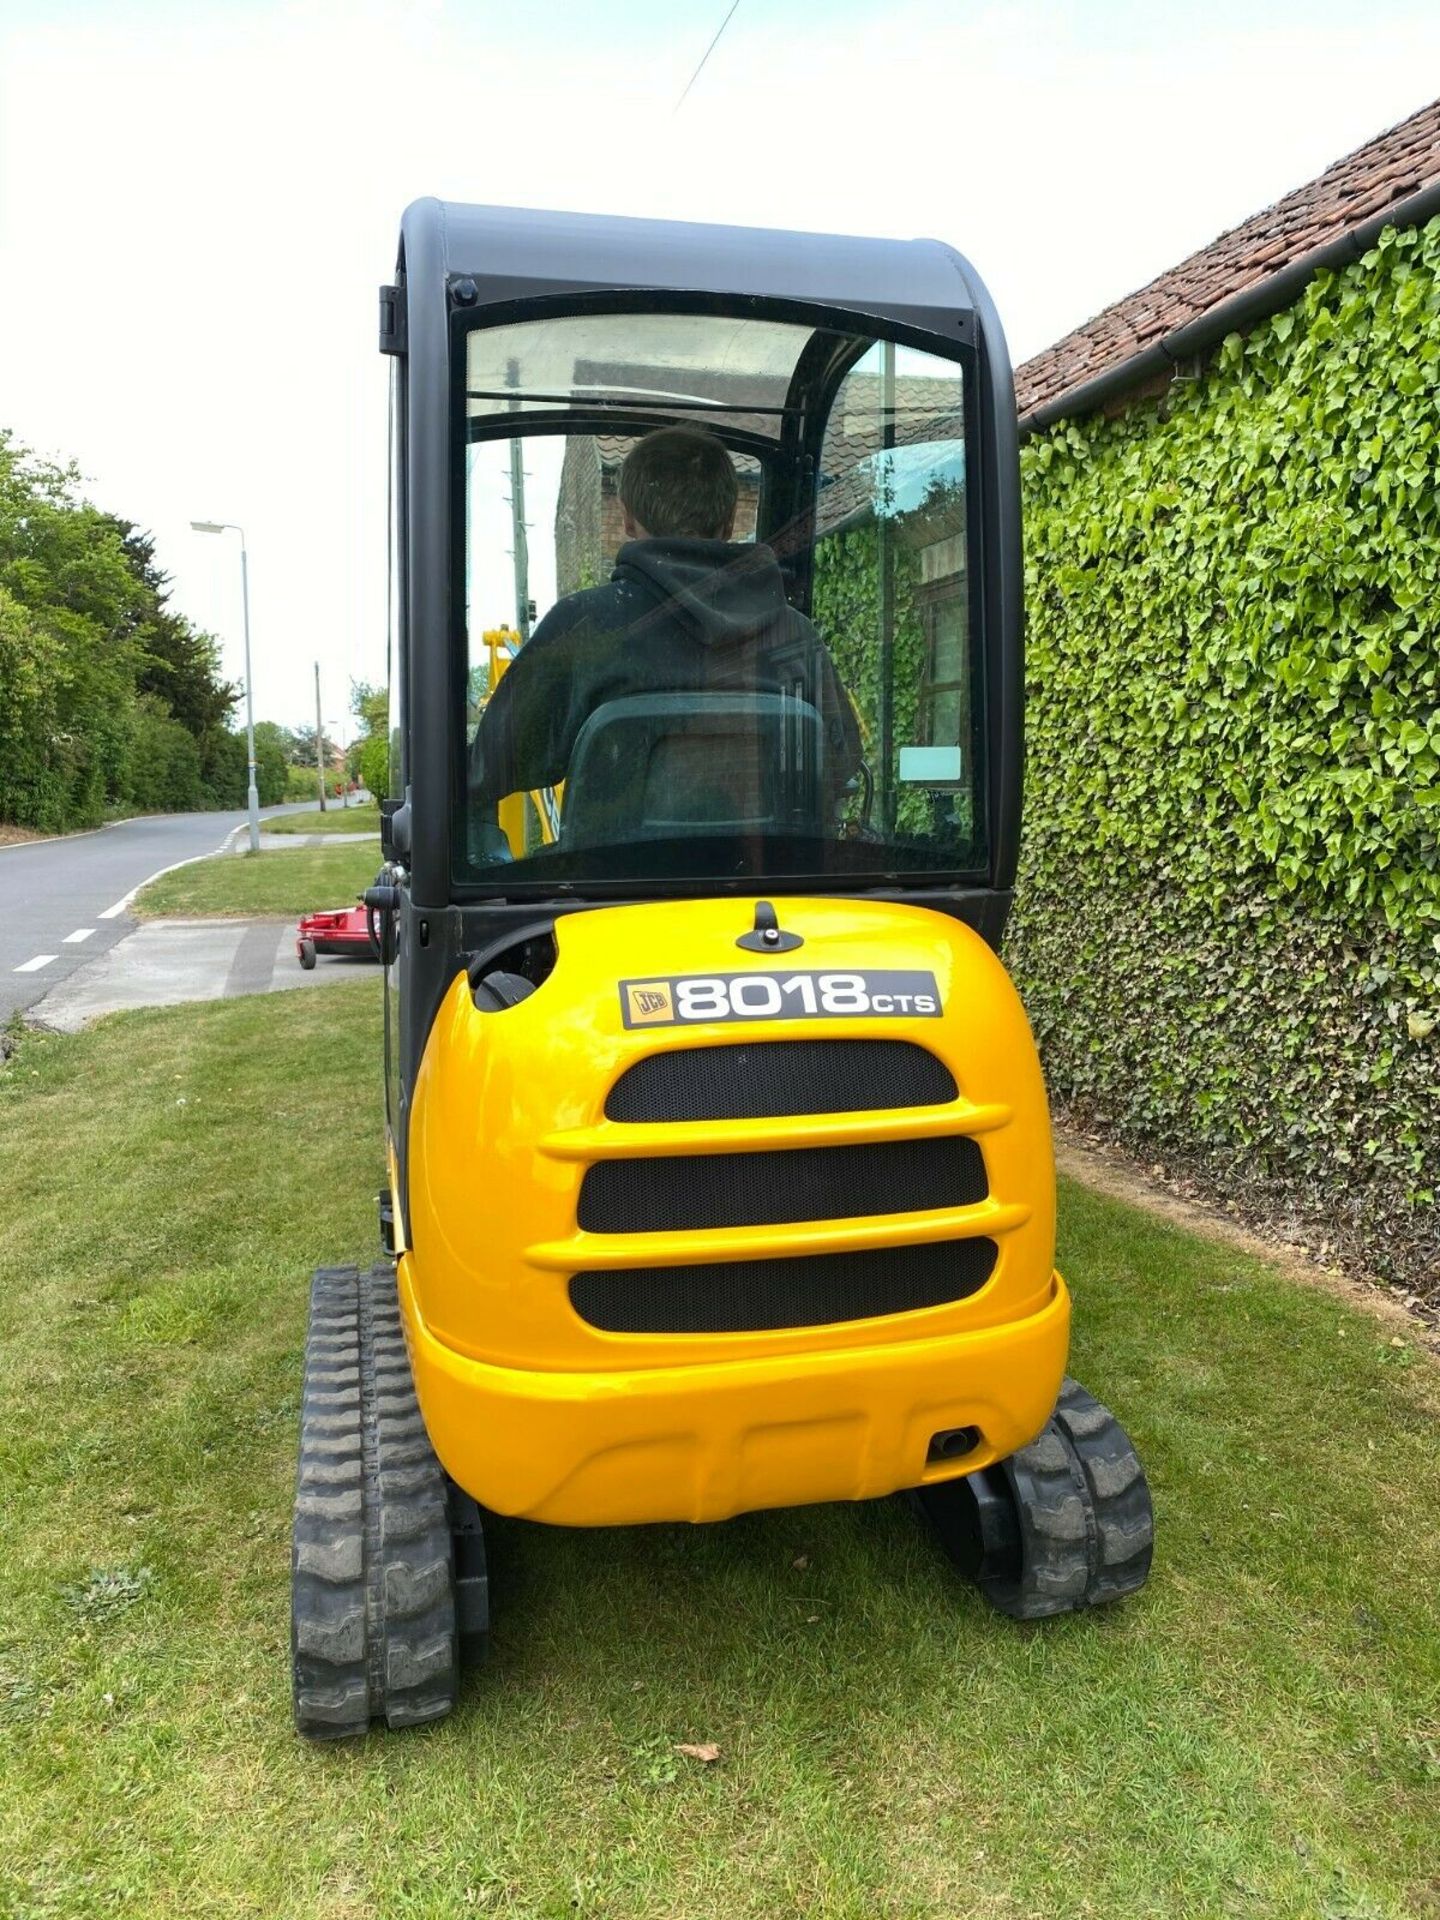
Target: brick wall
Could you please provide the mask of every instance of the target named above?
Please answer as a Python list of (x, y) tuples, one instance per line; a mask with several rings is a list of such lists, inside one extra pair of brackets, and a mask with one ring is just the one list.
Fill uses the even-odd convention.
[[(568, 440), (557, 501), (555, 524), (558, 594), (562, 596), (608, 580), (620, 546), (624, 543), (623, 512), (618, 493), (619, 467), (631, 441), (620, 436), (573, 436)], [(741, 469), (734, 539), (745, 540), (754, 535), (758, 505), (758, 466)]]

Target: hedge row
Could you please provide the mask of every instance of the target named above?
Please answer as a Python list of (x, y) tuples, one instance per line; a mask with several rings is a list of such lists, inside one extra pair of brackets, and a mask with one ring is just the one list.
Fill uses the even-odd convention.
[[(133, 524), (103, 512), (82, 498), (77, 470), (37, 459), (0, 428), (0, 819), (52, 833), (96, 824), (111, 810), (181, 810), (244, 805), (247, 783), (245, 743), (231, 725), (237, 691), (221, 679), (217, 644), (169, 607), (169, 583), (155, 561), (153, 541)], [(263, 749), (257, 728), (261, 796), (283, 776), (283, 755)]]
[(1317, 275), (1298, 305), (1223, 347), (1206, 374), (1116, 418), (1063, 423), (1025, 448), (1029, 687), (1026, 835), (1010, 951), (1059, 1103), (1131, 1144), (1204, 1172), (1217, 1192), (1328, 1229), (1335, 1244), (1396, 1280), (1440, 1294), (1440, 614), (1440, 219), (1418, 232), (1390, 233), (1347, 271)]

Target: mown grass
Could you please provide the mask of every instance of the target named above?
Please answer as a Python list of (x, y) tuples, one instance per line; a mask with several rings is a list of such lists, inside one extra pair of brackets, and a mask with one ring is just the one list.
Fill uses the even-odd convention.
[(141, 918), (291, 915), (350, 906), (374, 879), (381, 863), (378, 844), (366, 842), (314, 847), (300, 846), (221, 854), (187, 864), (151, 882), (136, 898), (132, 910)]
[[(307, 1269), (372, 1252), (377, 1125), (363, 1097), (313, 1110), (312, 1085), (377, 1086), (380, 992), (358, 981), (299, 994), (119, 1016), (78, 1037), (30, 1036), (0, 1075), (0, 1396), (0, 1915), (773, 1916), (1270, 1916), (1346, 1920), (1440, 1913), (1440, 1457), (1435, 1366), (1403, 1337), (1250, 1261), (1076, 1187), (1063, 1192), (1062, 1254), (1077, 1300), (1076, 1373), (1118, 1408), (1147, 1459), (1160, 1531), (1152, 1586), (1123, 1610), (1026, 1629), (988, 1615), (898, 1503), (765, 1514), (709, 1529), (556, 1532), (509, 1522), (492, 1529), (497, 1626), (493, 1661), (439, 1728), (320, 1751), (298, 1744), (288, 1719), (287, 1537)], [(674, 1754), (683, 1740), (721, 1745), (711, 1768)]]
[(371, 803), (342, 807), (335, 801), (323, 813), (318, 810), (295, 814), (280, 815), (266, 821), (263, 829), (267, 834), (296, 835), (379, 832), (380, 818), (378, 805)]

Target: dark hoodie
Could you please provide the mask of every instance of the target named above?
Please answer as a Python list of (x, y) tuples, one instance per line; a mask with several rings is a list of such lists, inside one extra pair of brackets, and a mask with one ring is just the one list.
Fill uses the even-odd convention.
[(860, 743), (853, 710), (824, 645), (810, 622), (787, 604), (776, 558), (766, 546), (692, 538), (655, 538), (622, 545), (609, 584), (567, 596), (547, 614), (506, 671), (482, 718), (471, 753), (472, 795), (484, 803), (563, 781), (575, 741), (589, 715), (610, 700), (643, 693), (799, 690), (819, 712), (825, 732), (827, 784), (836, 797), (860, 764)]

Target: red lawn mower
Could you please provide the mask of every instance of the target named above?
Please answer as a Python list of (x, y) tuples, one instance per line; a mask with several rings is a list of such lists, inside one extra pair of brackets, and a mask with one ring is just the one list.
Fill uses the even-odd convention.
[(320, 954), (369, 960), (379, 962), (382, 956), (379, 941), (371, 923), (371, 915), (363, 903), (349, 908), (315, 913), (300, 918), (297, 928), (296, 951), (300, 966), (307, 971), (314, 968)]

